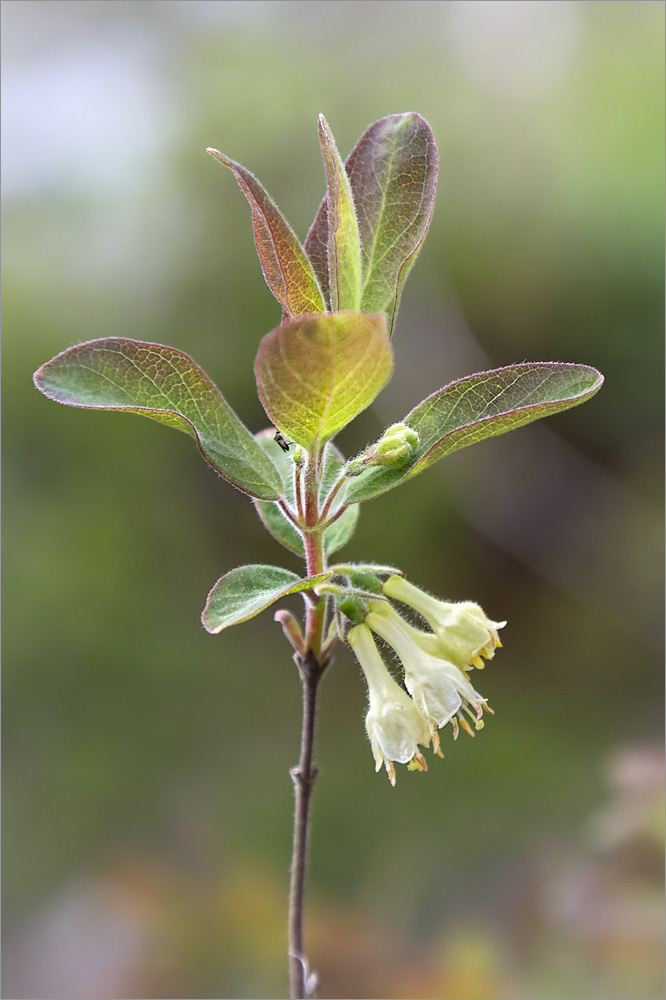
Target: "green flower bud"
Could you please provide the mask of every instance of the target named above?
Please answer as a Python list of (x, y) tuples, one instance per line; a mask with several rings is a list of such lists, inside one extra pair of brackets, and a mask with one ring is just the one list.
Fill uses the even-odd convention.
[(348, 463), (347, 472), (350, 476), (357, 475), (367, 468), (379, 466), (393, 468), (400, 468), (409, 462), (419, 444), (419, 434), (404, 423), (397, 423), (387, 428), (381, 438), (362, 453)]
[(380, 595), (382, 592), (382, 581), (373, 573), (367, 570), (363, 570), (353, 574), (350, 578), (350, 583), (353, 588)]
[(356, 596), (348, 596), (341, 601), (339, 605), (339, 610), (348, 618), (356, 624), (362, 624), (367, 614), (367, 610), (365, 602), (360, 598)]
[(406, 443), (412, 451), (418, 446), (420, 438), (417, 432), (404, 423), (398, 423), (388, 427), (384, 433), (383, 438), (390, 437), (392, 438), (397, 437)]

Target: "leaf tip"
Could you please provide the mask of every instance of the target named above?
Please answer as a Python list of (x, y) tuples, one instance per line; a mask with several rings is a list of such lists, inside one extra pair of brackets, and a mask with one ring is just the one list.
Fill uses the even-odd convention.
[(318, 127), (320, 132), (328, 136), (331, 132), (329, 124), (322, 112), (318, 116)]
[(209, 154), (215, 159), (222, 164), (226, 166), (230, 166), (231, 160), (218, 150), (212, 147), (206, 147), (205, 151)]

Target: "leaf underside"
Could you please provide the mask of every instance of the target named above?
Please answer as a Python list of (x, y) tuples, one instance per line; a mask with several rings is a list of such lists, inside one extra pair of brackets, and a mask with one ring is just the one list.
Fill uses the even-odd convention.
[[(255, 506), (262, 523), (278, 542), (295, 554), (304, 557), (305, 551), (302, 534), (282, 511), (278, 503), (266, 501), (254, 500)], [(285, 486), (285, 500), (292, 510), (296, 509), (293, 475), (294, 470), (293, 451), (285, 453), (274, 440), (274, 430), (268, 429), (257, 433), (256, 439), (273, 461), (280, 472)], [(324, 535), (324, 547), (327, 555), (334, 553), (349, 541), (355, 530), (360, 509), (356, 503), (346, 509), (343, 514), (326, 529)], [(320, 505), (324, 501), (328, 492), (345, 464), (345, 459), (333, 443), (329, 442), (325, 445), (320, 495)], [(344, 485), (336, 497), (335, 510), (344, 502)]]
[[(389, 338), (392, 332), (403, 286), (426, 234), (433, 212), (438, 169), (437, 147), (430, 127), (420, 115), (410, 112), (386, 116), (373, 124), (363, 134), (345, 162), (354, 202), (361, 247), (362, 284), (360, 309), (364, 312), (386, 314)], [(326, 298), (332, 303), (334, 296), (329, 279), (329, 219), (327, 195), (322, 202), (306, 238), (304, 246)]]
[(105, 338), (87, 342), (66, 350), (38, 369), (34, 377), (37, 388), (49, 398), (70, 406), (135, 413), (176, 428), (194, 437), (204, 458), (222, 476), (245, 493), (266, 500), (275, 500), (282, 496), (283, 486), (278, 470), (228, 404), (216, 386), (186, 353), (162, 345), (120, 338)]
[(208, 632), (216, 634), (231, 626), (245, 621), (258, 614), (276, 601), (289, 594), (310, 590), (331, 577), (329, 572), (302, 579), (291, 571), (278, 567), (255, 564), (237, 568), (222, 576), (210, 591), (202, 616), (202, 623)]
[(386, 334), (385, 317), (355, 313), (338, 313), (333, 315), (300, 317), (276, 329), (263, 338), (255, 362), (255, 371), (259, 396), (269, 418), (285, 436), (308, 449), (322, 444), (333, 436), (369, 405), (390, 379), (393, 366), (392, 351)]
[(215, 149), (207, 149), (213, 157), (231, 170), (251, 206), (255, 243), (266, 282), (288, 316), (324, 312), (325, 305), (316, 275), (307, 254), (281, 212), (256, 177), (242, 166)]
[(422, 472), (441, 457), (486, 438), (505, 433), (538, 419), (566, 410), (591, 398), (603, 384), (603, 377), (596, 369), (584, 365), (561, 363), (526, 363), (480, 373), (455, 381), (427, 397), (403, 418), (403, 422), (418, 432), (420, 439), (415, 455), (409, 465), (398, 470), (371, 468), (351, 480), (347, 488), (346, 501), (353, 504), (379, 495)]

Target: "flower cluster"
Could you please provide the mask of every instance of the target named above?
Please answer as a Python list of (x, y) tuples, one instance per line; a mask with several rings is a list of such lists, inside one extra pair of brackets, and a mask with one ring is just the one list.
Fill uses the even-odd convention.
[[(366, 727), (377, 769), (384, 763), (391, 783), (395, 784), (394, 762), (408, 764), (409, 769), (427, 770), (426, 762), (418, 747), (428, 747), (431, 742), (435, 753), (441, 756), (438, 730), (450, 722), (456, 739), (461, 727), (471, 735), (483, 727), (483, 712), (491, 711), (486, 701), (473, 687), (467, 675), (474, 666), (479, 670), (501, 644), (497, 632), (507, 623), (490, 621), (479, 606), (471, 602), (446, 603), (431, 596), (395, 574), (385, 581), (382, 589), (384, 597), (395, 599), (417, 611), (430, 627), (431, 631), (420, 630), (405, 620), (388, 600), (369, 600), (363, 621), (350, 629), (347, 637), (366, 677), (369, 699)], [(374, 632), (395, 651), (403, 666), (405, 690), (391, 676), (375, 644)]]

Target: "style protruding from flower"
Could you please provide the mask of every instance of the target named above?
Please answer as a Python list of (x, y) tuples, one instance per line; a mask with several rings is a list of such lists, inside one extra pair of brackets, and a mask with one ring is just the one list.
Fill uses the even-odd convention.
[[(354, 607), (345, 612), (356, 623), (347, 636), (367, 678), (370, 702), (366, 725), (377, 767), (385, 764), (391, 783), (396, 784), (393, 762), (407, 763), (410, 769), (425, 770), (425, 762), (417, 747), (432, 745), (435, 753), (442, 757), (438, 730), (450, 722), (455, 740), (461, 727), (471, 736), (484, 726), (483, 713), (492, 711), (470, 682), (468, 672), (474, 667), (484, 667), (483, 658), (490, 659), (501, 644), (497, 632), (507, 623), (490, 621), (478, 604), (471, 602), (450, 603), (438, 600), (397, 575), (392, 575), (383, 585), (383, 596), (400, 601), (417, 611), (433, 629), (429, 632), (407, 622), (388, 600), (354, 598)], [(403, 666), (406, 693), (390, 674), (375, 644), (373, 632), (395, 651)]]
[(377, 649), (370, 628), (365, 623), (354, 626), (349, 632), (347, 638), (363, 670), (368, 685), (369, 705), (365, 723), (377, 771), (384, 765), (391, 784), (396, 785), (394, 762), (409, 765), (410, 769), (427, 770), (426, 761), (418, 749), (419, 745), (426, 747), (430, 744), (430, 729), (427, 721), (412, 699), (392, 678)]

